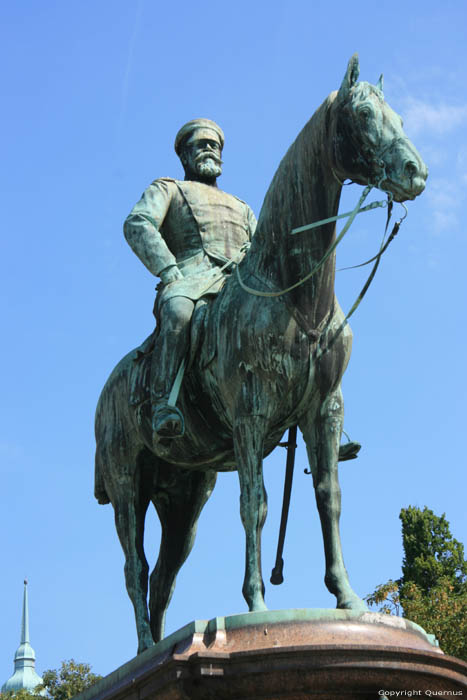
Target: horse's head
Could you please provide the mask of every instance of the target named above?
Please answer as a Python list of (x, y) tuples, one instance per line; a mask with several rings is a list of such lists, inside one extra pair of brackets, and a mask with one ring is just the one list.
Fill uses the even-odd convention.
[(333, 168), (336, 175), (342, 180), (348, 178), (362, 185), (371, 184), (391, 193), (397, 202), (413, 199), (423, 191), (428, 173), (427, 168), (415, 147), (404, 134), (402, 118), (384, 101), (382, 89), (382, 75), (377, 86), (364, 82), (357, 83), (360, 68), (357, 54), (350, 59), (345, 76), (334, 102), (333, 139), (334, 143)]

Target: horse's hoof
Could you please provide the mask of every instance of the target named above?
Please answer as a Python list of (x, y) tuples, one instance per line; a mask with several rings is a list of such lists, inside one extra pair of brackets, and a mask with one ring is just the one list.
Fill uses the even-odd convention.
[(151, 640), (145, 640), (139, 643), (137, 653), (138, 655), (142, 653), (147, 649), (153, 646), (154, 646), (155, 642), (154, 642), (151, 637)]
[(369, 611), (369, 609), (365, 602), (358, 596), (355, 593), (354, 596), (347, 598), (341, 602), (338, 603), (336, 607), (338, 609), (342, 609), (355, 611), (364, 613)]

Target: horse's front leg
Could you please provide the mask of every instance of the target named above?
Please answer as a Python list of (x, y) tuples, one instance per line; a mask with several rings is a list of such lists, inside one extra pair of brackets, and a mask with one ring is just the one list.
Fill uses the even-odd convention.
[(351, 588), (343, 557), (339, 526), (341, 510), (341, 492), (338, 479), (338, 456), (343, 423), (344, 404), (341, 390), (339, 388), (327, 397), (316, 417), (308, 416), (299, 425), (305, 438), (323, 535), (326, 567), (325, 583), (329, 591), (337, 597), (337, 608), (360, 610), (367, 610), (367, 607), (360, 597)]
[(263, 444), (266, 427), (266, 421), (263, 416), (253, 415), (237, 417), (234, 427), (234, 442), (240, 485), (240, 511), (246, 537), (246, 557), (245, 576), (242, 590), (250, 611), (267, 610), (264, 600), (265, 591), (261, 569), (261, 535), (267, 512), (267, 498), (264, 486), (262, 465), (263, 457)]

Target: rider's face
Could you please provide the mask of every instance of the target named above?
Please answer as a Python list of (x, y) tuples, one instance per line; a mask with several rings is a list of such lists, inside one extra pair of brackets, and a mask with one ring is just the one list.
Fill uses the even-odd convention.
[(222, 163), (221, 156), (222, 150), (220, 141), (216, 133), (209, 129), (197, 129), (188, 140), (185, 145), (183, 161), (186, 170), (193, 176), (202, 181), (215, 179), (222, 173)]

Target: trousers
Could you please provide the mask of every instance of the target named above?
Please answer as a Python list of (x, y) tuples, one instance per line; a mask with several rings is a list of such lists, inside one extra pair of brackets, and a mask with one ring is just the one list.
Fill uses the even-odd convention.
[(156, 339), (151, 362), (151, 400), (153, 405), (166, 402), (173, 386), (178, 369), (188, 350), (190, 335), (190, 324), (195, 305), (194, 301), (186, 297), (180, 296), (168, 298), (158, 310), (160, 331)]

